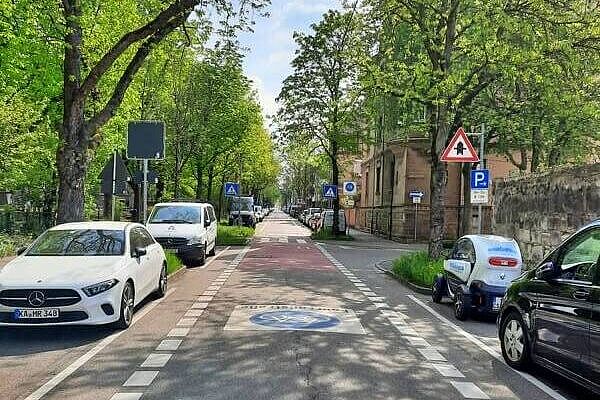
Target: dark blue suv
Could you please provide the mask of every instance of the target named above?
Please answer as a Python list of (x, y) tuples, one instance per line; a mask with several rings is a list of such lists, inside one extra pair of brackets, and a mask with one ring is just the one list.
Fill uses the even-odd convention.
[(504, 298), (498, 317), (499, 337), (504, 358), (509, 365), (518, 369), (524, 369), (533, 361), (581, 384), (600, 394), (600, 219), (584, 227), (570, 237), (551, 253), (534, 269), (526, 272), (509, 287)]

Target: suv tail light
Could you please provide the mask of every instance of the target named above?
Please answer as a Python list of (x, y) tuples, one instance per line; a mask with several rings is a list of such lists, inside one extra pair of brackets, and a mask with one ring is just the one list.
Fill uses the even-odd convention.
[(489, 264), (494, 267), (516, 267), (518, 264), (518, 260), (513, 258), (503, 257), (490, 257), (488, 260)]

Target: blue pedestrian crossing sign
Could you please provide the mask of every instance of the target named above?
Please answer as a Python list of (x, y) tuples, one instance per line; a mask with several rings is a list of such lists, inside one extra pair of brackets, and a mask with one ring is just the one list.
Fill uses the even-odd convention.
[(226, 198), (227, 197), (239, 197), (239, 183), (230, 182), (226, 182), (225, 185), (224, 190)]
[(335, 185), (330, 185), (326, 184), (324, 185), (323, 186), (323, 197), (329, 199), (336, 199), (337, 197), (337, 186)]
[(489, 170), (485, 169), (479, 170), (471, 170), (471, 178), (470, 182), (471, 186), (471, 189), (489, 189), (490, 179)]

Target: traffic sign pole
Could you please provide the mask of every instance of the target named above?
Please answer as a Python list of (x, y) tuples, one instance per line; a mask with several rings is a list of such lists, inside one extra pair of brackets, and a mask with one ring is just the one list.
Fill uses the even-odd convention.
[(113, 155), (113, 161), (112, 182), (111, 204), (111, 220), (115, 221), (116, 202), (116, 198), (115, 194), (116, 190), (116, 171), (117, 165), (116, 167), (117, 152), (115, 151)]
[(148, 159), (144, 159), (143, 162), (143, 206), (142, 204), (143, 212), (143, 218), (142, 223), (145, 223), (147, 218), (147, 213), (148, 205), (147, 207), (148, 195)]
[[(485, 137), (485, 124), (482, 123), (481, 127), (480, 142), (480, 151), (479, 156), (480, 160), (479, 164), (479, 168), (481, 170), (485, 168), (484, 163)], [(482, 204), (478, 204), (478, 233), (481, 234), (482, 232), (482, 228), (483, 214), (482, 216), (483, 209)]]

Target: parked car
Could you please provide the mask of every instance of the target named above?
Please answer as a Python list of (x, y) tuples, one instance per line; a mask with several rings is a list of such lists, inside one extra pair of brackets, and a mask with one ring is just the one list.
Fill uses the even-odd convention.
[(301, 206), (299, 205), (291, 205), (289, 211), (289, 215), (292, 217), (296, 218), (298, 217), (300, 212), (301, 212)]
[(303, 223), (304, 224), (306, 220), (306, 218), (308, 214), (308, 209), (306, 209), (299, 213), (299, 218), (298, 216), (299, 221)]
[(305, 217), (304, 218), (304, 223), (306, 226), (310, 226), (310, 221), (315, 213), (320, 213), (321, 209), (312, 207), (313, 208), (309, 208)]
[(185, 265), (193, 267), (203, 265), (207, 256), (211, 256), (215, 254), (217, 232), (217, 219), (212, 205), (204, 203), (175, 202), (177, 203), (158, 203), (153, 209), (148, 219), (147, 228), (157, 241), (166, 249), (174, 250)]
[(254, 201), (253, 197), (236, 197), (231, 200), (230, 206), (229, 219), (229, 225), (236, 225), (236, 224), (254, 228), (256, 227), (257, 220), (254, 211)]
[(316, 230), (320, 222), (321, 216), (321, 212), (312, 214), (307, 225), (308, 225), (310, 229), (315, 230)]
[(443, 297), (448, 296), (453, 300), (455, 317), (460, 320), (465, 320), (472, 312), (485, 313), (495, 313), (499, 311), (502, 299), (510, 283), (522, 274), (522, 259), (519, 247), (515, 240), (493, 235), (466, 235), (457, 241), (448, 259), (444, 261), (444, 273), (438, 276), (434, 281), (432, 289), (432, 300), (436, 303), (440, 303)]
[(258, 222), (262, 222), (264, 218), (265, 215), (264, 215), (262, 207), (257, 205), (254, 205), (254, 212), (255, 220)]
[(600, 394), (600, 219), (584, 227), (571, 236), (544, 258), (538, 266), (519, 277), (507, 290), (497, 321), (502, 353), (508, 365), (518, 369), (525, 369), (532, 362), (546, 367)]
[(17, 325), (26, 326), (82, 324), (93, 325), (114, 323), (119, 329), (125, 329), (131, 324), (135, 307), (152, 293), (163, 297), (167, 288), (167, 265), (164, 251), (141, 224), (119, 222), (84, 222), (59, 225), (41, 234), (28, 248), (19, 250), (20, 255), (6, 265), (0, 272), (0, 325)]
[[(329, 210), (324, 210), (321, 214), (321, 219), (320, 217), (318, 228), (317, 226), (317, 231), (320, 231), (324, 229), (329, 230), (333, 230), (333, 210), (327, 209)], [(340, 232), (345, 233), (346, 229), (346, 221), (345, 214), (344, 210), (339, 210), (339, 226), (338, 228)]]

